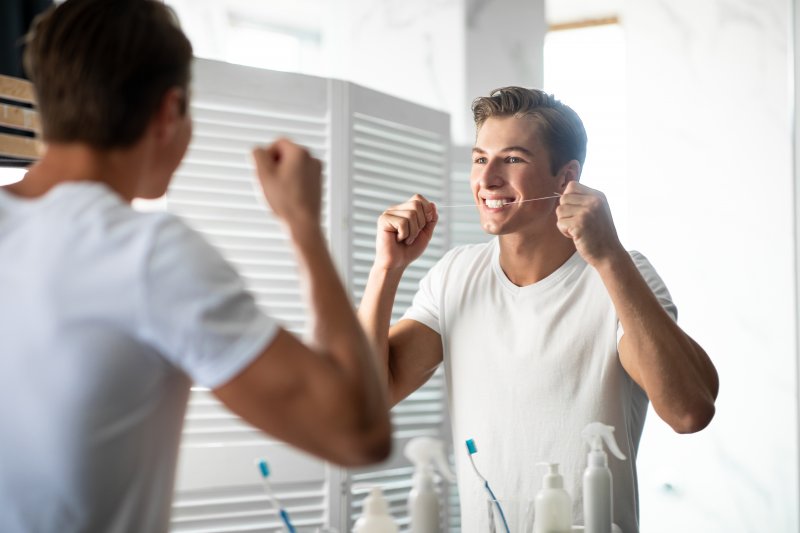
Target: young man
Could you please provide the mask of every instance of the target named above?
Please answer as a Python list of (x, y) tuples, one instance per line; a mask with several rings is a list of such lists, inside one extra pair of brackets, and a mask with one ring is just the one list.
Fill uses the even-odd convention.
[(313, 344), (305, 345), (260, 311), (237, 274), (210, 245), (171, 214), (139, 214), (129, 206), (133, 197), (160, 198), (190, 143), (191, 125), (187, 102), (192, 50), (170, 10), (157, 0), (69, 0), (39, 18), (28, 38), (25, 65), (35, 85), (47, 151), (21, 182), (0, 190), (0, 422), (5, 429), (0, 442), (0, 530), (4, 532), (166, 531), (183, 416), (192, 379), (215, 393), (230, 409), (263, 431), (320, 457), (345, 465), (359, 465), (385, 459), (391, 446), (388, 406), (374, 355), (333, 266), (320, 226), (321, 166), (307, 151), (285, 140), (253, 152), (265, 197), (290, 234), (310, 295), (311, 314), (315, 322)]
[(675, 324), (676, 310), (661, 279), (641, 253), (627, 253), (619, 242), (604, 195), (578, 183), (586, 151), (586, 133), (576, 112), (542, 91), (508, 87), (472, 103), (477, 132), (470, 183), (484, 230), (498, 237), (489, 243), (451, 249), (425, 277), (410, 309), (396, 325), (389, 325), (394, 296), (404, 269), (426, 249), (438, 220), (435, 205), (420, 196), (385, 211), (379, 219), (376, 258), (358, 314), (380, 351), (393, 405), (421, 386), (444, 361), (456, 451), (463, 531), (488, 531), (486, 493), (470, 469), (463, 442), (474, 437), (480, 451), (475, 459), (498, 497), (534, 497), (544, 471), (535, 468), (537, 461), (559, 462), (574, 503), (574, 523), (582, 523), (581, 478), (588, 450), (580, 435), (585, 425), (596, 420), (616, 427), (616, 438), (628, 461), (608, 460), (614, 477), (614, 519), (625, 533), (638, 532), (635, 458), (649, 399), (658, 415), (679, 433), (697, 432), (712, 420), (719, 380), (706, 352)]

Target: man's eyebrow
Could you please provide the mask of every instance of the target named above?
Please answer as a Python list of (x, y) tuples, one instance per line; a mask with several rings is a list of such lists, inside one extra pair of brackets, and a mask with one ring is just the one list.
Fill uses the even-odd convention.
[[(533, 157), (534, 155), (532, 151), (524, 147), (520, 146), (511, 146), (500, 150), (499, 153), (516, 152), (521, 152), (530, 156)], [(472, 154), (486, 154), (486, 151), (479, 147), (476, 146), (472, 148)]]
[(521, 152), (526, 154), (530, 156), (534, 155), (532, 151), (524, 147), (520, 146), (511, 146), (501, 150), (500, 152)]

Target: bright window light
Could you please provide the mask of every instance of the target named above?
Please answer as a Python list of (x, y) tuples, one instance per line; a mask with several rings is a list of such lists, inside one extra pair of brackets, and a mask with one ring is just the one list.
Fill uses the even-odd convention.
[(20, 181), (28, 170), (26, 168), (6, 167), (0, 167), (0, 186), (8, 185)]
[(226, 44), (225, 61), (253, 67), (284, 71), (309, 73), (317, 70), (321, 55), (320, 38), (318, 34), (285, 28), (279, 28), (234, 20), (230, 21), (230, 30)]
[(544, 53), (544, 75), (545, 89), (570, 106), (581, 116), (588, 135), (587, 156), (581, 181), (585, 185), (603, 191), (609, 200), (618, 232), (622, 238), (626, 228), (628, 211), (627, 175), (626, 52), (624, 30), (617, 24), (550, 32), (546, 35)]

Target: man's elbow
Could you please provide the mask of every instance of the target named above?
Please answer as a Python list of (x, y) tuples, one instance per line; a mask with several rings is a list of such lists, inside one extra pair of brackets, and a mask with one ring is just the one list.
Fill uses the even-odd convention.
[(699, 432), (708, 426), (712, 420), (715, 414), (715, 406), (713, 402), (709, 401), (696, 406), (688, 410), (670, 424), (674, 431), (680, 434), (689, 434)]
[(391, 426), (388, 422), (354, 433), (347, 438), (343, 446), (344, 450), (340, 462), (343, 467), (360, 467), (370, 465), (384, 461), (390, 456), (392, 449), (392, 441)]

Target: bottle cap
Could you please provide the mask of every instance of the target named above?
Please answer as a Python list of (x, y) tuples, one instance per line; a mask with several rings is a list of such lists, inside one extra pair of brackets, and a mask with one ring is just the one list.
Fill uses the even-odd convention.
[(543, 478), (543, 488), (556, 489), (561, 489), (564, 485), (562, 476), (559, 472), (559, 463), (553, 463), (541, 462), (536, 465), (548, 466), (548, 471)]
[(364, 499), (363, 506), (363, 515), (380, 516), (389, 515), (389, 509), (380, 487), (373, 487), (371, 490), (369, 495)]

